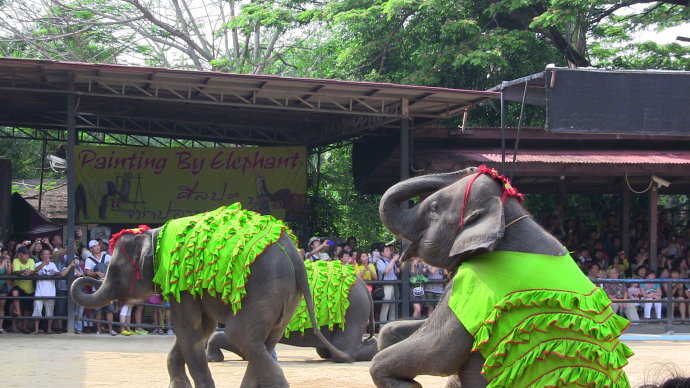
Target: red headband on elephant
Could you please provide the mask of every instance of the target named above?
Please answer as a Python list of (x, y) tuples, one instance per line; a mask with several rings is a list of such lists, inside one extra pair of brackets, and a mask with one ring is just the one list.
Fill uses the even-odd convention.
[(137, 228), (128, 229), (124, 229), (117, 233), (113, 235), (111, 239), (110, 240), (110, 246), (114, 248), (116, 242), (121, 235), (126, 234), (141, 234), (150, 229), (151, 229), (149, 226), (145, 225), (139, 225), (139, 227)]
[(480, 165), (478, 168), (478, 172), (472, 177), (466, 188), (460, 222), (460, 227), (462, 228), (464, 224), (464, 219), (465, 211), (471, 187), (477, 177), (483, 174), (487, 174), (492, 178), (501, 182), (503, 190), (502, 199), (503, 203), (509, 197), (515, 197), (520, 202), (524, 202), (524, 196), (512, 186), (510, 180), (506, 177), (502, 175), (494, 168), (490, 169), (485, 165)]

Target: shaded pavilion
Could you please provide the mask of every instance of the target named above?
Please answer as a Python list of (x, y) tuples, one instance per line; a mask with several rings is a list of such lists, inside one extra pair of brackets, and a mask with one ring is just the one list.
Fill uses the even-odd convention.
[[(410, 133), (419, 128), (462, 115), (482, 102), (500, 96), (497, 92), (377, 83), (176, 70), (169, 69), (22, 59), (0, 58), (0, 127), (0, 137), (38, 140), (61, 141), (66, 143), (68, 201), (67, 206), (67, 239), (68, 255), (72, 256), (75, 221), (75, 198), (74, 146), (78, 143), (102, 143), (122, 145), (169, 146), (186, 139), (186, 146), (306, 146), (312, 152), (366, 137), (390, 139), (404, 150), (394, 170), (404, 179), (408, 174)], [(11, 167), (8, 160), (0, 160), (0, 215), (0, 238), (6, 238), (9, 228)], [(69, 303), (68, 326), (73, 325), (74, 305)], [(106, 138), (105, 134), (123, 135), (121, 140)]]
[[(690, 194), (690, 126), (686, 125), (689, 114), (681, 105), (687, 103), (687, 89), (682, 89), (674, 94), (663, 94), (663, 90), (674, 90), (690, 81), (690, 72), (639, 72), (614, 72), (624, 77), (624, 86), (635, 85), (635, 77), (660, 77), (662, 82), (674, 84), (668, 89), (658, 88), (664, 101), (652, 101), (657, 113), (680, 116), (671, 124), (679, 124), (677, 128), (662, 128), (661, 133), (639, 133), (603, 128), (595, 131), (572, 133), (551, 131), (544, 128), (490, 128), (426, 127), (413, 132), (410, 171), (416, 175), (451, 171), (482, 164), (496, 168), (511, 177), (515, 187), (525, 193), (594, 194), (621, 194), (623, 199), (622, 222), (624, 248), (630, 246), (630, 192), (648, 193), (650, 214), (651, 268), (656, 269), (657, 235), (657, 206), (658, 194)], [(381, 193), (401, 178), (390, 170), (399, 163), (401, 152), (398, 146), (390, 142), (376, 142), (369, 138), (355, 144), (353, 152), (355, 183), (359, 191), (367, 193)], [(506, 82), (489, 90), (503, 93), (500, 100), (536, 105), (547, 105), (550, 89), (555, 79), (563, 79), (564, 72), (576, 72), (580, 69), (547, 69), (547, 71)], [(595, 93), (609, 93), (599, 85), (583, 84), (580, 98), (602, 98)], [(637, 105), (625, 106), (626, 100), (611, 100), (612, 109), (631, 109), (631, 115), (639, 115), (635, 110), (646, 111)], [(564, 112), (569, 106), (556, 106), (548, 117), (554, 121), (562, 119), (552, 112)], [(643, 90), (631, 97), (638, 105), (644, 102)], [(595, 70), (581, 70), (586, 77)], [(596, 71), (596, 76), (606, 76), (606, 72)], [(368, 156), (378, 149), (375, 159)]]

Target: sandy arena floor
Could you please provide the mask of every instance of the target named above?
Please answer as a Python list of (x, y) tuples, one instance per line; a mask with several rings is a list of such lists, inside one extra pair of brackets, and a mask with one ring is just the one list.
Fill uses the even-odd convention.
[[(66, 334), (56, 335), (41, 335), (7, 334), (0, 336), (2, 351), (0, 358), (0, 384), (4, 387), (52, 387), (56, 388), (95, 387), (167, 387), (168, 377), (165, 365), (167, 353), (172, 345), (174, 336), (155, 335), (123, 337)], [(336, 364), (320, 359), (313, 349), (278, 345), (279, 362), (292, 387), (304, 388), (373, 387), (368, 371), (369, 361), (350, 364)], [(690, 342), (648, 341), (632, 341), (627, 343), (636, 353), (626, 368), (633, 387), (667, 378), (674, 371), (686, 375), (690, 374)], [(239, 387), (246, 364), (233, 354), (226, 352), (226, 361), (222, 363), (211, 363), (211, 370), (218, 387)], [(445, 378), (424, 376), (417, 379), (426, 387), (444, 387)]]

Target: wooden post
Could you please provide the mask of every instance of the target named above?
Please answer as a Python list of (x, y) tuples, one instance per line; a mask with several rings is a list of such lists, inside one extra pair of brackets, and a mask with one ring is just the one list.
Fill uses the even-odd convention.
[(11, 160), (0, 158), (0, 241), (6, 241), (9, 239), (11, 218), (11, 191), (12, 165)]

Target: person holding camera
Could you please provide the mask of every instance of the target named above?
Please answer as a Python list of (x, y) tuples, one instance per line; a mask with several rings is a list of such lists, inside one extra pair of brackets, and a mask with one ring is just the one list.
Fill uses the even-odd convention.
[[(400, 268), (397, 264), (400, 257), (399, 253), (393, 254), (393, 247), (390, 245), (385, 245), (381, 253), (381, 257), (376, 263), (379, 279), (379, 280), (396, 281), (400, 272)], [(397, 307), (395, 303), (385, 303), (381, 305), (379, 321), (386, 322), (395, 320)], [(391, 284), (386, 284), (383, 286), (384, 294), (384, 300), (393, 300), (395, 296), (395, 285)]]
[(332, 260), (328, 252), (330, 248), (333, 244), (333, 242), (327, 239), (315, 237), (309, 238), (308, 246), (310, 251), (306, 254), (305, 260), (316, 261), (320, 260), (324, 261), (328, 261)]
[[(100, 242), (96, 240), (90, 240), (88, 246), (91, 254), (87, 258), (85, 261), (85, 271), (86, 275), (98, 279), (104, 279), (107, 271), (107, 266), (110, 262), (111, 256), (102, 251)], [(102, 313), (105, 309), (109, 333), (114, 336), (118, 334), (113, 329), (112, 323), (114, 319), (115, 306), (111, 303), (101, 308), (94, 309), (95, 317), (96, 320), (102, 320)], [(96, 322), (97, 334), (101, 332), (101, 322)]]

